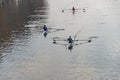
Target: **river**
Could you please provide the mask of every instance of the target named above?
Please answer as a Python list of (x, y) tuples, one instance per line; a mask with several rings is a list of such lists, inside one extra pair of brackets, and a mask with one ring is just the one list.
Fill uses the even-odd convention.
[[(120, 48), (119, 50), (120, 44), (120, 10), (120, 0), (91, 0), (93, 1), (87, 0), (47, 0), (5, 0), (2, 4), (0, 8), (0, 80), (120, 80)], [(82, 44), (78, 45), (75, 45), (71, 51), (64, 45), (68, 43), (65, 41), (57, 41), (61, 44), (53, 44), (53, 37), (61, 37), (59, 39), (66, 39), (70, 36), (75, 37), (76, 34), (76, 39), (90, 39), (90, 37), (93, 37), (91, 43), (86, 43), (80, 42)], [(49, 29), (50, 28), (59, 29), (64, 29), (64, 30), (52, 32), (45, 37), (40, 30), (43, 25), (47, 25)], [(74, 14), (71, 10), (73, 6), (77, 9)], [(75, 43), (79, 44), (79, 42), (75, 42)]]

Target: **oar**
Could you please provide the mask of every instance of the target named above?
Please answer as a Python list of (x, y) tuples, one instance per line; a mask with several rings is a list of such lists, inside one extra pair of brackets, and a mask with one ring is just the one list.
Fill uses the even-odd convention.
[(74, 40), (75, 40), (78, 35), (81, 31), (80, 29), (76, 34), (75, 33)]
[(52, 39), (55, 41), (68, 41), (65, 39), (61, 40), (63, 39), (59, 40), (58, 40)]
[(59, 30), (63, 30), (65, 29), (61, 29), (53, 28), (49, 28), (47, 29)]
[(72, 40), (75, 41), (90, 41), (88, 40), (82, 39), (80, 40)]

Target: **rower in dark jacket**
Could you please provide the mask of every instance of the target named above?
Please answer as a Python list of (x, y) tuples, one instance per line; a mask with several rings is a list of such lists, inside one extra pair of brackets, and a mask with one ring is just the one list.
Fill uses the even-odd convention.
[(48, 31), (48, 29), (46, 25), (43, 26), (43, 31)]
[(71, 36), (69, 36), (68, 40), (67, 38), (68, 43), (73, 43), (73, 40)]

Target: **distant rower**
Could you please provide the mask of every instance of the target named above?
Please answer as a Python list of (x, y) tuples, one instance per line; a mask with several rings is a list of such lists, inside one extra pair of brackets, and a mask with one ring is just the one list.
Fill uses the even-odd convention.
[(48, 31), (48, 29), (46, 25), (43, 26), (43, 31)]
[(73, 13), (75, 11), (75, 7), (73, 5), (72, 9)]

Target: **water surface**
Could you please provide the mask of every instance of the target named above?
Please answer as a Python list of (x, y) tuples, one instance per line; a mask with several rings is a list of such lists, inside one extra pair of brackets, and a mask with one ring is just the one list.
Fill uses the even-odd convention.
[[(0, 15), (8, 15), (6, 16), (1, 16), (0, 25), (4, 25), (7, 27), (2, 30), (0, 29), (1, 34), (4, 33), (4, 35), (1, 35), (1, 41), (0, 46), (1, 54), (8, 54), (0, 59), (0, 79), (3, 80), (119, 80), (120, 78), (120, 49), (119, 50), (120, 44), (120, 27), (119, 29), (120, 23), (120, 1), (116, 0), (91, 0), (93, 1), (85, 0), (73, 0), (69, 1), (59, 0), (46, 0), (42, 1), (38, 0), (20, 0), (24, 6), (20, 7), (20, 2), (17, 2), (18, 8), (16, 8), (14, 0), (7, 1), (7, 5), (14, 4), (14, 6), (8, 8), (12, 9), (17, 9), (8, 11), (4, 6), (0, 9), (3, 10)], [(73, 38), (78, 31), (80, 31), (76, 39), (87, 39), (92, 36), (96, 36), (99, 38), (94, 39), (91, 43), (74, 46), (72, 51), (69, 51), (65, 46), (59, 45), (53, 45), (51, 37), (60, 37), (64, 39), (71, 35)], [(53, 33), (48, 33), (46, 39), (40, 31), (40, 28), (45, 24), (50, 28), (63, 28), (66, 30)], [(74, 14), (67, 9), (71, 9), (74, 6), (80, 10), (76, 11)], [(64, 8), (65, 12), (63, 14), (62, 11)], [(85, 8), (85, 12), (82, 11), (83, 8)], [(7, 14), (3, 13), (5, 10)], [(14, 17), (12, 16), (14, 12)]]

